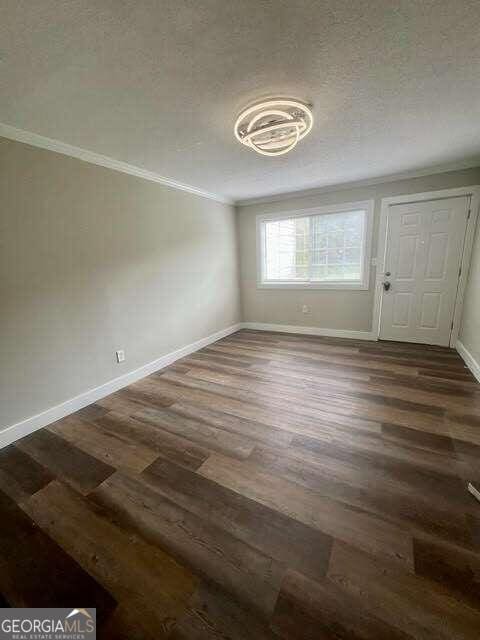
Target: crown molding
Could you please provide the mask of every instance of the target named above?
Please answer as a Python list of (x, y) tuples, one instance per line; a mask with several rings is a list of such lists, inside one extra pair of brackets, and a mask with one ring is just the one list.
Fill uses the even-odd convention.
[(393, 182), (460, 170), (480, 167), (480, 157), (476, 157), (471, 159), (444, 165), (438, 165), (427, 168), (394, 174), (392, 174), (351, 182), (340, 183), (296, 191), (291, 191), (253, 198), (240, 200), (236, 200), (234, 204), (238, 207), (243, 207), (252, 205), (273, 203), (291, 199), (313, 196), (334, 192), (342, 190), (346, 190)]
[(208, 192), (196, 187), (182, 183), (136, 166), (75, 146), (0, 122), (0, 137), (13, 140), (82, 160), (86, 162), (131, 175), (215, 201), (239, 207), (243, 207), (251, 205), (273, 203), (296, 198), (320, 195), (326, 193), (369, 186), (458, 170), (480, 167), (480, 156), (469, 160), (407, 172), (386, 175), (374, 178), (351, 182), (339, 183), (306, 189), (273, 194), (255, 198), (232, 200), (221, 195)]
[(184, 184), (139, 167), (75, 146), (28, 131), (20, 129), (0, 122), (0, 136), (78, 159), (93, 164), (161, 184), (168, 187), (183, 191), (219, 202), (227, 204), (234, 204), (233, 201), (220, 195), (211, 193), (189, 185)]

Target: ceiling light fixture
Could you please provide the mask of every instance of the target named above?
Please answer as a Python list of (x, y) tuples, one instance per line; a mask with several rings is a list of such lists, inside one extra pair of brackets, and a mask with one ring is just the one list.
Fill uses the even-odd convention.
[(282, 155), (293, 149), (299, 141), (309, 133), (313, 124), (313, 115), (311, 109), (306, 105), (296, 100), (276, 98), (267, 100), (242, 110), (235, 123), (234, 130), (236, 138), (243, 144), (263, 155), (272, 156)]

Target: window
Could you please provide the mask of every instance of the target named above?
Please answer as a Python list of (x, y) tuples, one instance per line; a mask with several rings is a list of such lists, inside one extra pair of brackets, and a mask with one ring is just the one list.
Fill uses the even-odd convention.
[(258, 216), (259, 258), (260, 269), (259, 280), (259, 287), (283, 288), (331, 288), (368, 289), (371, 226), (373, 206), (371, 201), (348, 206), (318, 209), (286, 214), (279, 216)]

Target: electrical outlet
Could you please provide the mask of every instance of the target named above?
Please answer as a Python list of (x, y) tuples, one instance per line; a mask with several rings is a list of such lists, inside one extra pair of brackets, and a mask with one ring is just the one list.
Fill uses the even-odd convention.
[(304, 313), (305, 314), (310, 312), (310, 309), (308, 305), (303, 305), (302, 308), (302, 313)]
[(116, 353), (117, 362), (120, 363), (125, 361), (125, 351), (123, 350), (117, 350)]

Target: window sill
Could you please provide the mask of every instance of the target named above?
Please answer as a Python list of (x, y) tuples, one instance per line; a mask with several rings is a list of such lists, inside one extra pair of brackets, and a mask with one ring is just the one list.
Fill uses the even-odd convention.
[(304, 282), (257, 282), (257, 289), (278, 289), (317, 290), (336, 290), (340, 291), (345, 290), (354, 290), (365, 291), (369, 290), (369, 284), (362, 282), (324, 282), (320, 283)]

